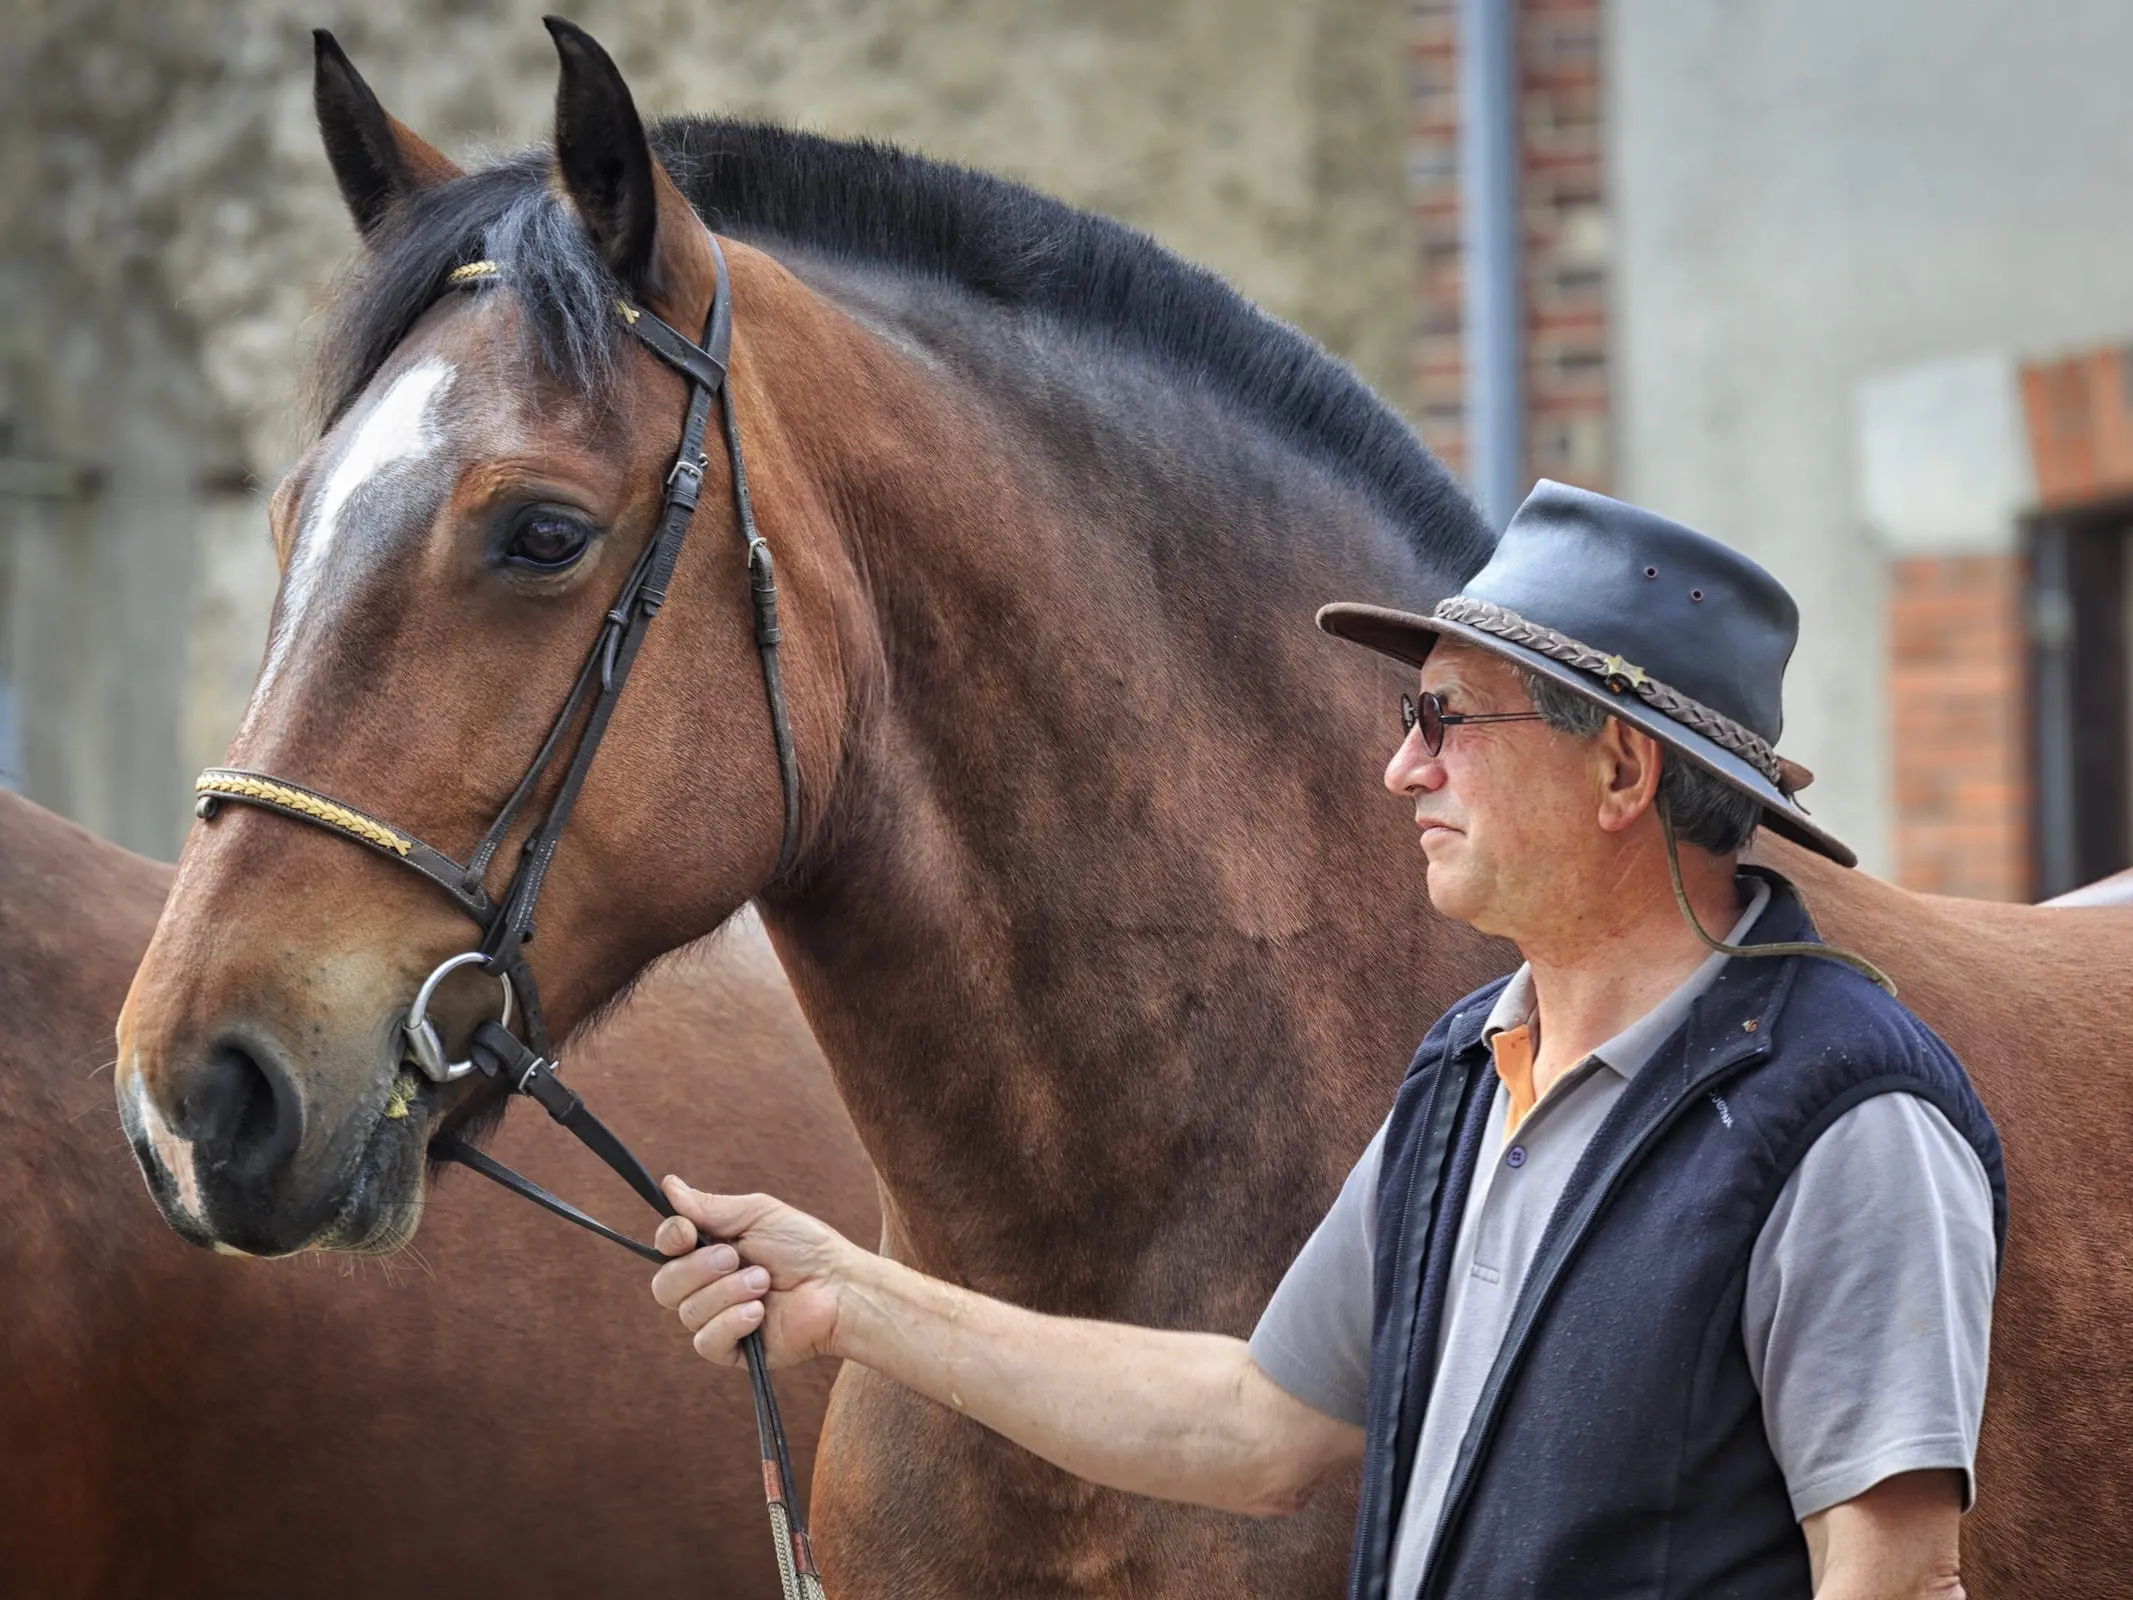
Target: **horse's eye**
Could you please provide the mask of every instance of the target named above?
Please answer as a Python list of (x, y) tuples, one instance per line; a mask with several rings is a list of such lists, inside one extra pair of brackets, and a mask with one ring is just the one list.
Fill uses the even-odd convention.
[(560, 570), (576, 562), (588, 547), (593, 531), (583, 520), (552, 508), (533, 507), (520, 514), (511, 528), (502, 551), (507, 562), (544, 571)]

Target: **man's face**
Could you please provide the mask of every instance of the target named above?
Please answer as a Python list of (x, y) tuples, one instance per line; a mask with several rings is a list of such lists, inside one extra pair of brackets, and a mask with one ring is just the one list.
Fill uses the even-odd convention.
[[(1598, 775), (1593, 745), (1535, 721), (1446, 727), (1440, 754), (1428, 754), (1419, 725), (1393, 755), (1384, 778), (1389, 791), (1411, 799), (1427, 866), (1427, 890), (1437, 910), (1486, 932), (1517, 939), (1522, 932), (1550, 925), (1549, 902), (1601, 836), (1596, 817)], [(1420, 672), (1419, 689), (1439, 695), (1448, 714), (1530, 712), (1533, 706), (1517, 671), (1502, 658), (1448, 638), (1437, 645)]]

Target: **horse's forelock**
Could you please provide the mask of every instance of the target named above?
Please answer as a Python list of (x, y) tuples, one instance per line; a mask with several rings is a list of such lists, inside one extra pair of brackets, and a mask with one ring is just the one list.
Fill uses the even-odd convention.
[(522, 153), (476, 173), (412, 194), (378, 232), (341, 287), (326, 335), (318, 347), (310, 385), (315, 426), (327, 429), (359, 396), (427, 309), (447, 292), (447, 274), (472, 260), (495, 261), (501, 270), (497, 280), (516, 300), (520, 358), (530, 370), (596, 397), (605, 391), (615, 371), (621, 332), (612, 308), (619, 290), (587, 234), (549, 184), (550, 156), (540, 149)]

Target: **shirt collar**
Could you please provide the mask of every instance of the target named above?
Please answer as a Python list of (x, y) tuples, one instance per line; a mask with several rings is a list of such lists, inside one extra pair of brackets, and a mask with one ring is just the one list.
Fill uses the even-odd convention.
[(1531, 965), (1527, 963), (1520, 966), (1501, 990), (1482, 1028), (1482, 1038), (1485, 1043), (1496, 1034), (1532, 1021), (1536, 1009)]
[[(1715, 951), (1650, 1011), (1597, 1048), (1592, 1054), (1624, 1079), (1634, 1078), (1662, 1043), (1681, 1026), (1694, 1002), (1713, 986), (1730, 957)], [(1499, 993), (1481, 1032), (1485, 1043), (1495, 1034), (1534, 1021), (1536, 1001), (1530, 964), (1523, 964)], [(1760, 876), (1744, 874), (1736, 881), (1749, 890), (1749, 901), (1738, 920), (1720, 942), (1737, 945), (1745, 939), (1772, 899), (1771, 882)]]

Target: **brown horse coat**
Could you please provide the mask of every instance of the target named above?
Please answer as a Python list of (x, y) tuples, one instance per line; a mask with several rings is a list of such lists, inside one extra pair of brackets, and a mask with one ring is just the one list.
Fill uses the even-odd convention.
[[(172, 875), (0, 792), (0, 1495), (0, 1592), (40, 1596), (581, 1596), (622, 1592), (775, 1595), (749, 1401), (741, 1375), (704, 1369), (641, 1290), (645, 1268), (616, 1249), (461, 1174), (443, 1183), (424, 1222), (418, 1262), (311, 1256), (276, 1262), (218, 1259), (180, 1241), (158, 1217), (111, 1111), (111, 1027)], [(664, 966), (569, 1059), (569, 1076), (644, 1153), (728, 1186), (792, 1193), (864, 1239), (878, 1228), (873, 1180), (775, 960), (752, 924)], [(542, 1118), (521, 1112), (494, 1143), (499, 1153), (621, 1225), (648, 1232), (640, 1203)], [(805, 1473), (833, 1372), (820, 1365), (782, 1375), (779, 1392)]]

